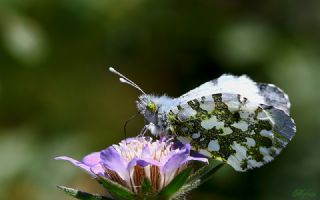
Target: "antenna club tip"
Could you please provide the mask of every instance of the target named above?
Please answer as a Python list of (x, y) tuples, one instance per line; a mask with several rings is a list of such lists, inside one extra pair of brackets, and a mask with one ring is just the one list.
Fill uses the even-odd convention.
[(128, 81), (123, 78), (119, 78), (119, 81), (123, 83), (128, 83)]
[(110, 72), (115, 72), (115, 69), (112, 67), (110, 67), (108, 68)]

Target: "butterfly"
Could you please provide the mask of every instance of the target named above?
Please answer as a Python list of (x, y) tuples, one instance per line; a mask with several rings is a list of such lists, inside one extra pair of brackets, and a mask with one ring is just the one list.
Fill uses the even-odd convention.
[(272, 161), (291, 140), (296, 132), (296, 128), (294, 120), (290, 116), (290, 102), (287, 94), (279, 88), (272, 84), (260, 83), (255, 82), (245, 75), (237, 76), (225, 74), (216, 79), (207, 82), (181, 96), (176, 98), (172, 98), (165, 95), (159, 96), (147, 94), (136, 84), (113, 68), (109, 68), (110, 71), (120, 76), (120, 81), (129, 84), (142, 92), (136, 102), (138, 112), (143, 115), (147, 123), (142, 132), (149, 130), (153, 135), (160, 136), (171, 136), (183, 143), (190, 143), (193, 150), (205, 156), (213, 158), (224, 162), (230, 165), (237, 171), (246, 171), (250, 169), (256, 168)]

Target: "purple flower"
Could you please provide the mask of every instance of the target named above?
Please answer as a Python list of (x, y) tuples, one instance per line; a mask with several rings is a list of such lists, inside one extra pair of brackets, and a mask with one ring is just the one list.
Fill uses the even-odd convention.
[(135, 193), (139, 193), (140, 187), (144, 179), (147, 178), (151, 183), (154, 190), (159, 191), (173, 180), (181, 171), (187, 167), (189, 161), (194, 160), (205, 162), (209, 161), (205, 158), (199, 158), (190, 156), (190, 145), (187, 144), (175, 149), (174, 143), (168, 139), (156, 140), (153, 141), (152, 138), (146, 137), (137, 137), (133, 138), (129, 138), (120, 142), (118, 145), (113, 145), (102, 151), (93, 153), (85, 157), (81, 162), (65, 156), (55, 158), (58, 160), (66, 160), (85, 171), (95, 178), (102, 176), (118, 183), (128, 188)]

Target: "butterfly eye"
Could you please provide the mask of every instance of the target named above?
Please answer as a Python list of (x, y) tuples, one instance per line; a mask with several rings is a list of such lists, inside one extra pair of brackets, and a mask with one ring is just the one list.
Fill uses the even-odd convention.
[(158, 109), (156, 104), (153, 102), (149, 102), (151, 103), (148, 103), (146, 107), (150, 112), (155, 113), (157, 110)]

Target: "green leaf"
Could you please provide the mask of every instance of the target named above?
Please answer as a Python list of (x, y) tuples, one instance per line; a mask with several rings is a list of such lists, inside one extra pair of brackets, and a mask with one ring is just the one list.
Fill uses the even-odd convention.
[(179, 191), (186, 182), (188, 178), (192, 171), (192, 168), (187, 168), (180, 173), (159, 193), (159, 199), (168, 199), (172, 196)]
[(99, 176), (99, 180), (101, 183), (115, 199), (124, 200), (130, 200), (137, 199), (137, 197), (135, 194), (125, 187), (115, 182), (103, 177)]
[(198, 184), (201, 184), (206, 181), (217, 171), (225, 164), (220, 161), (218, 161), (210, 158), (208, 159), (209, 163), (209, 164), (203, 167), (198, 170), (193, 174), (189, 177), (188, 182), (189, 183), (191, 183), (195, 181), (200, 180), (200, 183)]
[(83, 200), (111, 200), (113, 199), (109, 198), (102, 196), (88, 193), (84, 192), (71, 188), (70, 188), (63, 186), (57, 186), (59, 189), (63, 191), (67, 194), (78, 199)]

